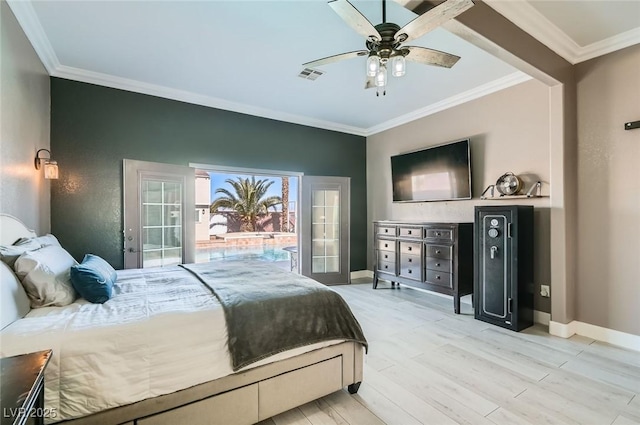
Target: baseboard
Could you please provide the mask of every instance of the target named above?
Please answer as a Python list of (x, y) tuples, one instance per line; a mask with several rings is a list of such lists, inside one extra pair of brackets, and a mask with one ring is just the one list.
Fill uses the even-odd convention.
[(550, 322), (550, 313), (542, 312), (543, 311), (534, 310), (534, 323), (543, 324), (541, 325), (549, 326)]
[(577, 321), (573, 321), (567, 324), (551, 321), (549, 322), (549, 333), (558, 337), (568, 338), (575, 334), (583, 336), (633, 350), (640, 351), (640, 336), (619, 331)]
[(360, 270), (358, 271), (354, 271), (350, 272), (350, 276), (353, 281), (353, 279), (366, 278), (373, 278), (373, 272), (369, 270)]

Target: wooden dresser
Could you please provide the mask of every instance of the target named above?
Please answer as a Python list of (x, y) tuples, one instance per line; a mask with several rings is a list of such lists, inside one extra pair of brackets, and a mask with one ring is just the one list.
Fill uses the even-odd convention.
[(473, 223), (439, 223), (417, 222), (377, 221), (374, 224), (374, 272), (373, 289), (377, 288), (379, 279), (388, 280), (394, 284), (399, 283), (453, 296), (455, 313), (460, 314), (460, 297), (473, 293)]

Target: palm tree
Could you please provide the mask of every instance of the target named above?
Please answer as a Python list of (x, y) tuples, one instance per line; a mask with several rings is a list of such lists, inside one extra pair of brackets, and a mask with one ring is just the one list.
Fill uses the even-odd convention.
[(286, 177), (282, 177), (282, 206), (281, 229), (282, 232), (289, 232), (289, 211), (288, 207), (289, 201), (289, 178), (285, 176)]
[(260, 179), (256, 181), (255, 176), (249, 178), (236, 177), (236, 180), (226, 178), (225, 182), (232, 186), (234, 193), (227, 189), (223, 188), (218, 188), (214, 191), (223, 195), (217, 198), (211, 203), (210, 212), (217, 212), (221, 209), (232, 209), (239, 215), (241, 222), (241, 231), (256, 232), (257, 218), (268, 213), (268, 208), (273, 208), (282, 203), (281, 197), (277, 196), (264, 197), (267, 191), (274, 181), (265, 179)]

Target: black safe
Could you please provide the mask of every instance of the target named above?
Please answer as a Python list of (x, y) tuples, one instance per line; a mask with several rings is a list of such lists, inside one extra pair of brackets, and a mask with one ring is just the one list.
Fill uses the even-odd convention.
[(474, 313), (476, 319), (513, 330), (519, 331), (533, 325), (533, 207), (529, 206), (506, 206), (499, 205), (495, 206), (475, 206), (474, 245)]

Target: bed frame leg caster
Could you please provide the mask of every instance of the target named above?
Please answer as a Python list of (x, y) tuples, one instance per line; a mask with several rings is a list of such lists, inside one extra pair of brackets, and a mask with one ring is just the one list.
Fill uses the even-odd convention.
[(348, 392), (351, 394), (356, 394), (358, 391), (361, 384), (361, 382), (359, 382), (352, 384), (348, 385)]

